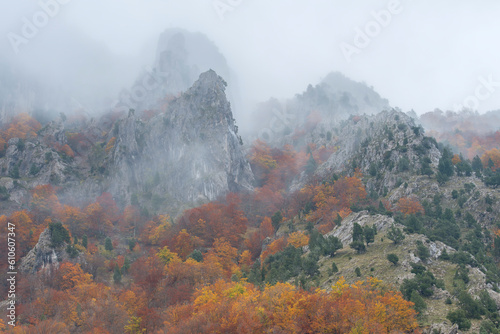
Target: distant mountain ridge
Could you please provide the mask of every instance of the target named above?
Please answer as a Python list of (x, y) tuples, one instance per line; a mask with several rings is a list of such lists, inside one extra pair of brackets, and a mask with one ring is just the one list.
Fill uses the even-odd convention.
[(283, 137), (288, 135), (298, 128), (307, 127), (309, 123), (320, 123), (325, 127), (336, 126), (339, 122), (348, 118), (352, 115), (371, 115), (391, 108), (387, 100), (383, 98), (372, 88), (363, 83), (357, 82), (350, 79), (338, 72), (331, 72), (315, 86), (309, 84), (304, 92), (297, 94), (292, 98), (282, 101), (273, 98), (258, 105), (253, 113), (253, 128), (258, 129), (257, 133), (248, 134), (257, 137), (279, 147)]

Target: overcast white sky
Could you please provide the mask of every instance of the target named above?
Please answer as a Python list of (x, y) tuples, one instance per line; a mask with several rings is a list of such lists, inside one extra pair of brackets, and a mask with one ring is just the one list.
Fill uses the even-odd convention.
[[(79, 32), (104, 45), (113, 53), (133, 58), (152, 57), (158, 36), (166, 28), (177, 27), (204, 32), (220, 49), (237, 75), (244, 99), (258, 101), (272, 97), (290, 97), (303, 91), (309, 83), (315, 84), (330, 71), (339, 71), (356, 81), (365, 81), (394, 106), (398, 106), (405, 111), (412, 109), (420, 113), (439, 108), (447, 111), (478, 93), (478, 108), (481, 112), (500, 108), (500, 2), (493, 0), (472, 1), (458, 0), (429, 1), (400, 0), (397, 13), (391, 15), (390, 23), (378, 31), (373, 30), (367, 46), (360, 48), (348, 63), (341, 50), (342, 43), (353, 44), (357, 29), (375, 28), (373, 11), (387, 10), (394, 1), (284, 0), (66, 0), (68, 4), (60, 5), (59, 13), (52, 18), (27, 45), (19, 45), (20, 53), (34, 58), (44, 43), (35, 43), (35, 39), (50, 38), (55, 29), (67, 29)], [(0, 0), (0, 53), (7, 56), (14, 56), (7, 37), (8, 32), (21, 33), (23, 16), (31, 20), (40, 9), (40, 2)], [(231, 4), (232, 9), (225, 12), (222, 19), (213, 6), (217, 4)], [(494, 82), (486, 88), (479, 78)], [(56, 0), (41, 0), (44, 3)]]

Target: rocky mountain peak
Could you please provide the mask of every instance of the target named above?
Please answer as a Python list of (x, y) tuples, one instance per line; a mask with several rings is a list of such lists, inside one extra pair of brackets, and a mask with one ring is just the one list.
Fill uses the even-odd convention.
[[(205, 73), (199, 84), (203, 86), (205, 82), (209, 82), (217, 77), (215, 71), (225, 78), (228, 82), (233, 82), (232, 78), (233, 76), (224, 57), (219, 51), (215, 44), (207, 38), (207, 36), (201, 33), (190, 32), (182, 29), (169, 29), (162, 33), (159, 39), (156, 54), (156, 59), (151, 73), (146, 73), (139, 77), (135, 83), (141, 87), (143, 82), (149, 82), (153, 77), (155, 85), (145, 92), (146, 96), (136, 107), (139, 111), (158, 107), (158, 103), (168, 95), (175, 95), (186, 91), (201, 74)], [(212, 74), (207, 74), (207, 69), (213, 69)], [(234, 99), (235, 93), (228, 94)]]
[(209, 96), (215, 94), (218, 96), (225, 92), (225, 88), (227, 84), (214, 70), (210, 69), (210, 70), (200, 74), (199, 78), (193, 85), (189, 90), (190, 93), (196, 93), (201, 94), (207, 97), (211, 97)]
[(214, 200), (228, 192), (252, 189), (253, 175), (242, 150), (241, 139), (238, 135), (230, 106), (225, 94), (225, 82), (213, 69), (201, 74), (192, 87), (171, 102), (164, 112), (146, 122), (136, 120), (133, 116), (123, 119), (117, 123), (116, 142), (110, 156), (109, 168), (112, 172), (109, 182), (110, 191), (117, 196), (125, 203), (136, 200), (143, 205), (152, 205), (151, 209), (156, 210), (166, 204), (179, 207), (202, 201)]

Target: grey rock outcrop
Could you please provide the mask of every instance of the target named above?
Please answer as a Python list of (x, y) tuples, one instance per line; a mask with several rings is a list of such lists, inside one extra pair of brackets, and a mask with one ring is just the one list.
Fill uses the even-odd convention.
[(488, 289), (486, 290), (490, 296), (494, 301), (497, 306), (497, 309), (500, 309), (500, 293), (497, 292), (491, 289)]
[(39, 184), (45, 184), (50, 182), (54, 183), (55, 180), (64, 181), (64, 172), (66, 165), (55, 151), (37, 140), (22, 141), (18, 138), (11, 138), (8, 143), (9, 146), (7, 150), (4, 158), (0, 160), (0, 166), (5, 174), (15, 178), (36, 176)]
[[(51, 265), (58, 266), (59, 261), (58, 256), (55, 249), (51, 247), (51, 238), (49, 229), (47, 228), (41, 233), (38, 241), (34, 248), (22, 259), (19, 268), (22, 271), (26, 271), (35, 272), (41, 269)], [(61, 253), (60, 249), (58, 253)]]
[[(168, 211), (172, 214), (180, 213), (185, 208), (217, 199), (229, 192), (248, 191), (253, 189), (254, 176), (242, 150), (242, 142), (228, 101), (225, 94), (226, 82), (211, 69), (201, 75), (191, 88), (170, 102), (165, 111), (148, 120), (141, 120), (133, 111), (112, 123), (99, 127), (94, 120), (70, 131), (82, 137), (81, 141), (87, 148), (75, 146), (76, 156), (74, 160), (55, 150), (68, 142), (64, 121), (53, 121), (40, 130), (37, 137), (24, 140), (11, 138), (6, 154), (0, 161), (0, 180), (9, 193), (11, 203), (21, 204), (28, 194), (27, 190), (42, 184), (51, 184), (60, 186), (59, 196), (64, 202), (74, 205), (84, 205), (106, 191), (111, 193), (120, 206), (124, 206), (132, 202), (154, 212)], [(105, 146), (113, 139), (114, 145)]]
[[(322, 167), (318, 172), (321, 173), (324, 169), (339, 171), (344, 167), (347, 161), (356, 159), (357, 167), (367, 173), (371, 164), (390, 165), (391, 169), (396, 167), (401, 171), (415, 169), (421, 166), (420, 157), (425, 154), (429, 156), (432, 166), (437, 166), (440, 156), (439, 151), (432, 141), (424, 140), (422, 129), (416, 126), (413, 119), (403, 113), (394, 110), (381, 112), (373, 116), (365, 116), (343, 122), (340, 126), (337, 135), (340, 140), (338, 149)], [(409, 161), (410, 166), (399, 166), (402, 157)], [(387, 174), (391, 177), (390, 169)], [(390, 183), (388, 179), (386, 183)]]
[(10, 202), (0, 201), (0, 209), (6, 213), (8, 213), (17, 208), (22, 204), (29, 190), (38, 185), (51, 183), (57, 185), (68, 180), (67, 165), (59, 154), (55, 150), (44, 143), (38, 138), (31, 138), (26, 140), (22, 140), (18, 138), (11, 138), (8, 143), (9, 145), (4, 157), (0, 158), (0, 185), (5, 187), (9, 193)]
[(62, 146), (63, 145), (67, 144), (67, 138), (65, 134), (65, 129), (64, 122), (60, 117), (51, 122), (41, 129), (38, 134), (41, 139), (45, 142), (51, 142), (56, 143)]
[(334, 236), (338, 238), (343, 243), (344, 247), (348, 246), (352, 241), (352, 235), (353, 231), (354, 223), (357, 223), (361, 226), (375, 226), (377, 229), (377, 231), (384, 231), (391, 227), (394, 223), (394, 218), (379, 214), (375, 215), (371, 215), (366, 211), (362, 211), (351, 214), (342, 221), (342, 224), (326, 234), (326, 236)]
[(446, 322), (432, 324), (431, 326), (423, 330), (423, 334), (432, 334), (436, 333), (445, 334), (456, 334), (461, 333), (458, 329), (458, 325), (456, 324), (451, 324), (447, 321), (445, 321)]
[[(332, 128), (316, 128), (305, 141), (315, 143), (317, 147), (330, 145), (336, 148), (335, 152), (322, 164), (317, 168), (315, 175), (323, 180), (334, 173), (341, 173), (347, 171), (354, 172), (355, 168), (359, 168), (362, 173), (368, 175), (372, 172), (369, 168), (375, 168), (376, 177), (368, 180), (366, 187), (368, 192), (375, 191), (380, 195), (395, 188), (403, 183), (403, 177), (421, 173), (424, 156), (429, 162), (429, 168), (436, 170), (441, 155), (434, 140), (424, 136), (423, 129), (417, 126), (412, 118), (401, 112), (393, 110), (383, 111), (375, 115), (351, 117)], [(302, 188), (308, 177), (304, 172), (291, 186), (291, 190), (297, 190)], [(326, 135), (327, 129), (332, 139), (328, 140)]]
[(229, 103), (225, 95), (225, 81), (212, 70), (202, 74), (192, 87), (178, 98), (172, 101), (165, 112), (153, 118), (146, 123), (136, 119), (132, 113), (118, 123), (116, 141), (114, 148), (109, 157), (110, 178), (109, 183), (109, 191), (128, 203), (133, 197), (143, 204), (150, 203), (154, 206), (202, 202), (214, 200), (228, 192), (251, 190), (253, 186), (253, 174), (241, 148), (241, 139), (238, 135)]
[[(26, 256), (22, 258), (19, 266), (19, 270), (25, 272), (35, 272), (48, 267), (58, 267), (60, 262), (70, 259), (65, 250), (66, 243), (64, 243), (58, 247), (53, 247), (51, 236), (50, 229), (46, 228), (40, 235), (37, 243), (34, 248), (30, 250)], [(83, 257), (79, 256), (72, 260), (78, 262), (83, 261)]]

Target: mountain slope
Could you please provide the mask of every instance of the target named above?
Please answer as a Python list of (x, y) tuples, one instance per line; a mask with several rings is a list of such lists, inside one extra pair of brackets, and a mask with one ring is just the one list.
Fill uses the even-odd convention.
[(110, 191), (114, 194), (124, 196), (127, 203), (134, 194), (139, 196), (139, 202), (146, 205), (153, 195), (157, 200), (156, 205), (163, 205), (166, 200), (171, 207), (185, 203), (203, 202), (213, 200), (229, 191), (247, 191), (252, 189), (253, 177), (248, 163), (242, 153), (240, 141), (229, 104), (224, 94), (226, 82), (211, 70), (200, 75), (199, 79), (194, 85), (168, 106), (167, 110), (145, 123), (137, 120), (132, 114), (117, 123), (117, 132), (115, 146), (110, 152)]
[[(225, 92), (226, 82), (211, 70), (202, 74), (189, 90), (170, 103), (166, 110), (152, 118), (144, 120), (135, 115), (133, 110), (115, 121), (108, 124), (93, 120), (79, 124), (76, 128), (65, 129), (65, 123), (62, 119), (52, 122), (39, 131), (39, 135), (25, 140), (11, 139), (5, 157), (0, 159), (1, 173), (0, 184), (7, 186), (13, 200), (19, 205), (30, 189), (39, 184), (51, 183), (62, 187), (60, 192), (67, 202), (80, 205), (95, 198), (105, 191), (111, 192), (121, 207), (134, 202), (153, 212), (180, 209), (184, 207), (213, 200), (232, 191), (249, 191), (253, 189), (253, 174), (242, 150), (241, 142)], [(77, 153), (61, 150), (68, 141), (67, 136), (81, 138), (73, 147)]]

